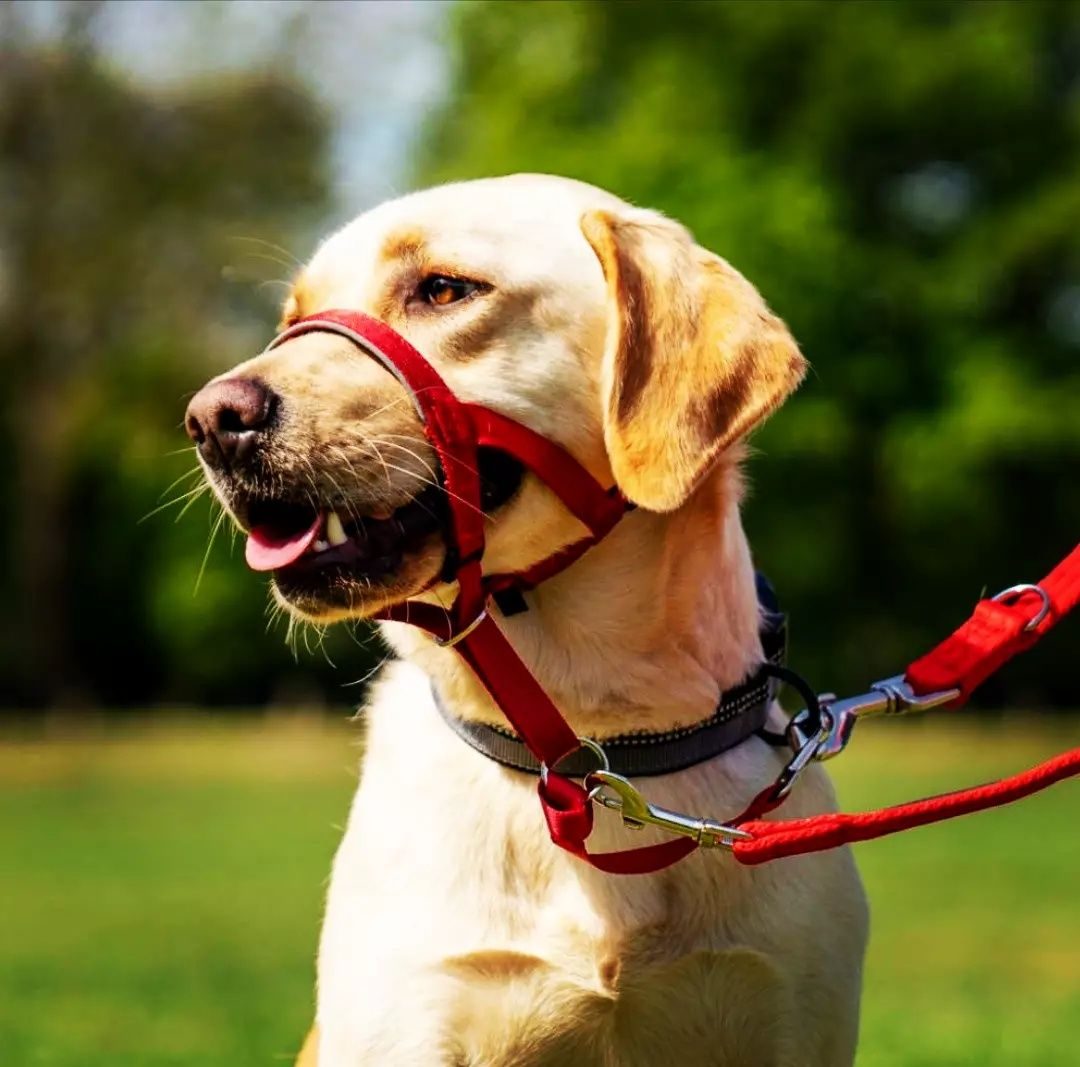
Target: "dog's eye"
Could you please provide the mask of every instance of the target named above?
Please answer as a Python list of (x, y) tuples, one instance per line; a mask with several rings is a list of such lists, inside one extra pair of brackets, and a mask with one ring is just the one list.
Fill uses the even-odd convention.
[(418, 291), (421, 298), (432, 306), (445, 306), (459, 301), (479, 291), (482, 287), (480, 283), (461, 278), (439, 275), (430, 275), (421, 282)]

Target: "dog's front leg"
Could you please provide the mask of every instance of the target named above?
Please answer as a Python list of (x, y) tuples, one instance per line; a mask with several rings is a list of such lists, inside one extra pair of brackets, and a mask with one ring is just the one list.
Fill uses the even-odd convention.
[(319, 1060), (318, 1055), (318, 1049), (319, 1037), (318, 1028), (313, 1026), (307, 1035), (294, 1067), (318, 1067)]
[(333, 985), (329, 991), (321, 984), (318, 1022), (309, 1038), (297, 1067), (460, 1067), (463, 1062), (455, 1035), (460, 983), (434, 972), (430, 965), (384, 966), (377, 975), (373, 969), (353, 986)]

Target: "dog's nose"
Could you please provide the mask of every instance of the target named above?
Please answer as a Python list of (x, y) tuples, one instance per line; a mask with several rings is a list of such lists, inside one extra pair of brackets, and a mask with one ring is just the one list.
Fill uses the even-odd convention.
[(236, 378), (213, 381), (197, 393), (188, 406), (185, 421), (186, 431), (207, 463), (215, 467), (228, 467), (238, 460), (243, 460), (253, 448), (260, 433), (269, 425), (277, 397), (266, 385), (255, 379)]

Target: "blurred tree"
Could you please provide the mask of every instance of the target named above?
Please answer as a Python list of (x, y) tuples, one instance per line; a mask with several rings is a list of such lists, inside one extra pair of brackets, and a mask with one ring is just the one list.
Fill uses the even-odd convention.
[[(452, 24), (453, 87), (434, 118), (420, 172), (429, 181), (535, 169), (579, 177), (676, 216), (747, 274), (793, 327), (816, 371), (799, 396), (758, 436), (747, 521), (759, 564), (772, 575), (794, 616), (795, 662), (821, 685), (850, 690), (896, 670), (959, 622), (981, 590), (1036, 578), (1077, 540), (1080, 521), (1080, 76), (1080, 5), (1071, 3), (669, 2), (460, 4)], [(1010, 698), (1076, 705), (1069, 636), (1060, 633), (1008, 677)]]
[[(0, 367), (3, 378), (0, 435), (8, 461), (0, 478), (4, 570), (0, 579), (0, 700), (7, 702), (198, 700), (258, 702), (320, 673), (317, 660), (296, 668), (278, 630), (266, 636), (264, 587), (237, 562), (209, 566), (200, 596), (191, 597), (208, 530), (198, 508), (176, 527), (169, 513), (139, 525), (171, 479), (194, 464), (180, 429), (185, 398), (207, 378), (255, 349), (274, 313), (254, 284), (230, 285), (220, 266), (236, 257), (238, 235), (260, 235), (259, 253), (304, 231), (328, 209), (328, 119), (294, 82), (270, 74), (184, 85), (154, 96), (122, 79), (94, 51), (96, 4), (68, 5), (63, 37), (52, 50), (30, 44), (13, 9), (0, 12)], [(198, 484), (181, 480), (176, 496)]]

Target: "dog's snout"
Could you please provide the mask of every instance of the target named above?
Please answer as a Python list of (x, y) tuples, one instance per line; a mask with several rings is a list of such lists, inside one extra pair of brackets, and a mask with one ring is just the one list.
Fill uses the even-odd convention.
[(213, 466), (229, 466), (249, 453), (261, 431), (268, 427), (276, 404), (277, 397), (265, 384), (255, 379), (233, 378), (212, 382), (199, 391), (189, 404), (185, 420), (186, 431), (207, 463)]

